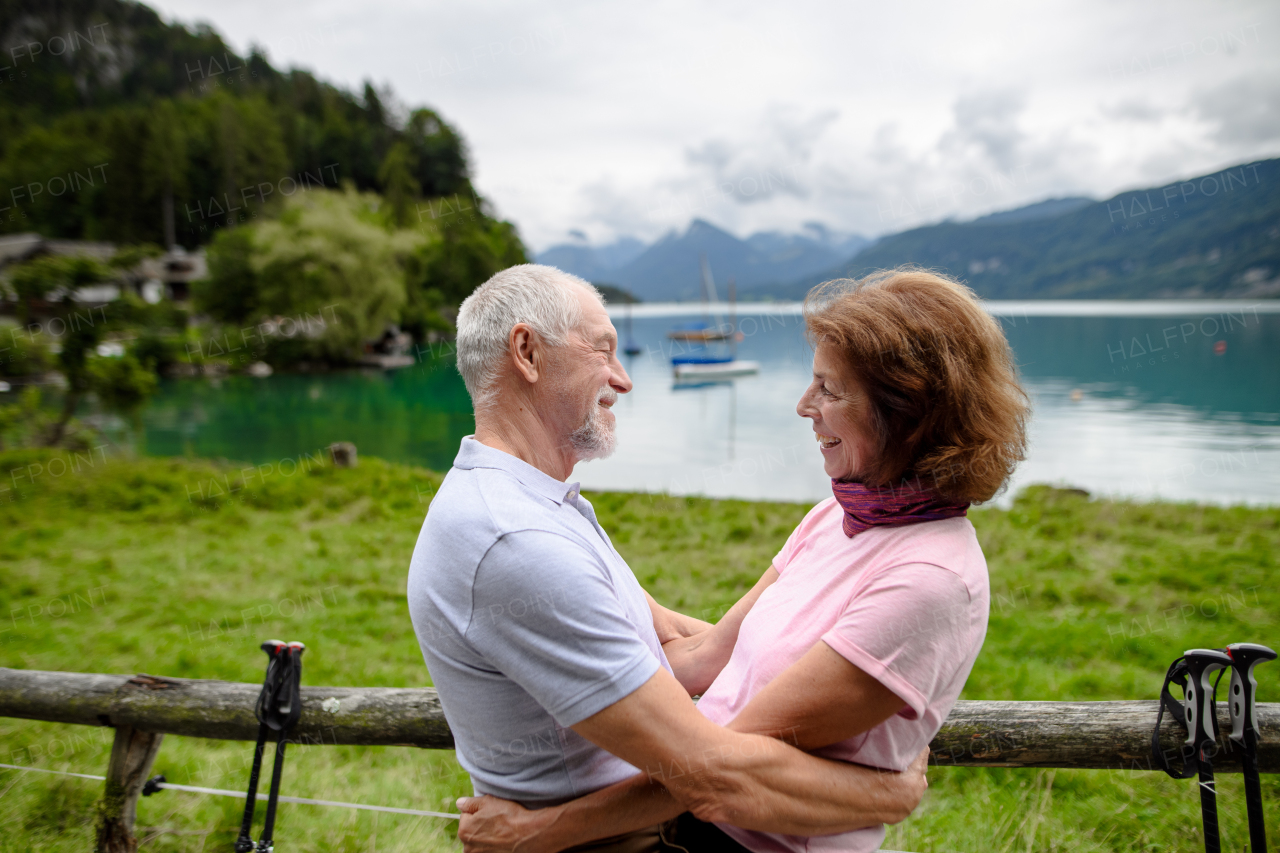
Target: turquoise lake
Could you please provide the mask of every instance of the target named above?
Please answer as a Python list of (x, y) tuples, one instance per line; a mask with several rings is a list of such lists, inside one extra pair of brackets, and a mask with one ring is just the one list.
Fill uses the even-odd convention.
[[(1013, 347), (1034, 406), (1030, 453), (1014, 478), (1009, 495), (1025, 484), (1043, 482), (1085, 488), (1095, 495), (1280, 505), (1280, 304), (1159, 303), (992, 303)], [(619, 444), (614, 457), (579, 465), (574, 476), (590, 489), (639, 490), (753, 499), (817, 501), (831, 494), (810, 428), (793, 409), (810, 376), (811, 352), (804, 339), (802, 319), (793, 306), (741, 307), (739, 357), (761, 362), (761, 373), (722, 384), (679, 389), (673, 382), (669, 358), (684, 347), (665, 338), (673, 324), (697, 317), (698, 307), (644, 306), (634, 309), (630, 335), (644, 352), (623, 360), (636, 386), (616, 404)], [(421, 350), (414, 366), (394, 371), (365, 371), (166, 381), (144, 414), (138, 449), (150, 455), (196, 455), (263, 464), (313, 455), (334, 441), (353, 441), (363, 454), (445, 470), (473, 424), (469, 401), (446, 344)], [(615, 308), (615, 324), (626, 338), (626, 316)]]

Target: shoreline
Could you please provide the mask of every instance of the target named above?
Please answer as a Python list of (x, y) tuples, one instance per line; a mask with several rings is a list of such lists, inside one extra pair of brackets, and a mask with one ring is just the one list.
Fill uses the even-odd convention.
[[(1222, 313), (1253, 313), (1280, 314), (1280, 298), (1248, 300), (1246, 299), (1199, 299), (1101, 300), (983, 300), (982, 305), (995, 317), (1159, 317), (1200, 316)], [(692, 316), (706, 313), (725, 315), (734, 312), (741, 316), (802, 316), (804, 303), (798, 301), (740, 302), (732, 306), (728, 303), (667, 302), (616, 304), (606, 306), (611, 319), (630, 317), (638, 319)]]

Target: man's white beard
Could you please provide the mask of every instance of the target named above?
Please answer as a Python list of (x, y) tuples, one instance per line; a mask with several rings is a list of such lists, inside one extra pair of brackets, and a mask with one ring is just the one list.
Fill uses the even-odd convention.
[(580, 461), (605, 458), (612, 454), (616, 448), (616, 436), (613, 422), (606, 418), (604, 408), (598, 404), (605, 401), (611, 405), (616, 402), (618, 394), (611, 388), (605, 387), (593, 403), (583, 424), (570, 435), (570, 443)]

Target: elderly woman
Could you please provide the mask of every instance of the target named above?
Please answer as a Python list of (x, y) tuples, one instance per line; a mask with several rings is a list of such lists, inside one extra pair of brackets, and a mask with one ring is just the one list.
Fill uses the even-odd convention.
[[(704, 687), (698, 708), (710, 720), (731, 729), (771, 734), (822, 756), (898, 772), (907, 768), (936, 734), (961, 691), (986, 636), (989, 602), (987, 566), (966, 509), (996, 496), (1023, 455), (1028, 408), (1004, 334), (966, 286), (928, 271), (901, 268), (859, 281), (832, 281), (810, 293), (805, 310), (808, 337), (814, 346), (813, 379), (796, 406), (799, 416), (810, 419), (834, 495), (809, 511), (752, 590), (713, 628), (663, 646), (683, 684)], [(729, 822), (703, 823), (681, 809), (653, 777), (643, 775), (556, 807), (532, 812), (493, 798), (463, 799), (460, 833), (468, 849), (556, 850), (665, 821), (663, 838), (673, 849), (775, 851), (875, 851), (885, 836), (883, 824), (836, 835), (802, 837), (743, 830)]]

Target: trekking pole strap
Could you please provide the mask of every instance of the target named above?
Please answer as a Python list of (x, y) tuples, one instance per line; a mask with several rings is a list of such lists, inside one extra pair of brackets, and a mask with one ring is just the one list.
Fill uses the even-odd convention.
[(1197, 773), (1195, 747), (1183, 743), (1180, 747), (1182, 764), (1180, 769), (1176, 771), (1170, 766), (1167, 755), (1160, 745), (1160, 731), (1164, 714), (1167, 710), (1177, 723), (1186, 728), (1186, 719), (1183, 701), (1173, 697), (1170, 692), (1170, 684), (1177, 685), (1186, 695), (1188, 672), (1184, 657), (1179, 657), (1170, 666), (1166, 674), (1161, 690), (1159, 710), (1152, 738), (1152, 761), (1172, 778), (1179, 779), (1189, 778)]

